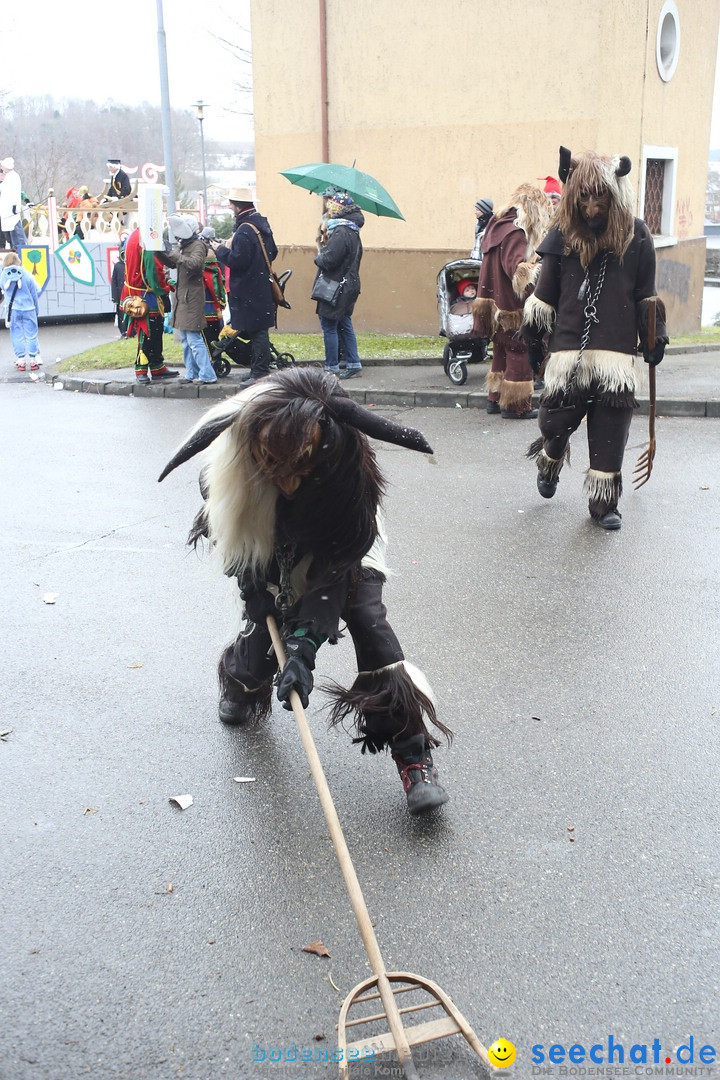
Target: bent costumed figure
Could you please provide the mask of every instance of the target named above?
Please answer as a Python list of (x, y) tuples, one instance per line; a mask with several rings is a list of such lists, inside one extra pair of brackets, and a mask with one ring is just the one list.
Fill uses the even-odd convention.
[(473, 335), (493, 341), (493, 359), (487, 379), (488, 413), (501, 413), (504, 419), (534, 419), (538, 414), (532, 407), (533, 373), (526, 344), (520, 336), (523, 306), (540, 270), (535, 250), (549, 227), (552, 208), (548, 197), (536, 186), (523, 183), (491, 218), (482, 240), (482, 262), (479, 273), (478, 296), (473, 302)]
[(139, 229), (135, 229), (128, 238), (125, 247), (125, 281), (122, 292), (121, 306), (128, 318), (127, 335), (139, 337), (135, 366), (136, 381), (147, 384), (151, 379), (160, 381), (177, 377), (179, 372), (169, 370), (165, 363), (163, 352), (164, 311), (169, 310), (169, 294), (171, 287), (167, 280), (165, 267), (154, 252), (145, 250), (142, 246)]
[(383, 606), (384, 544), (377, 518), (385, 483), (367, 435), (429, 454), (433, 452), (421, 433), (378, 416), (349, 398), (335, 376), (318, 370), (292, 368), (278, 371), (210, 410), (162, 472), (161, 480), (178, 465), (209, 446), (208, 461), (200, 477), (205, 502), (190, 533), (190, 543), (205, 537), (219, 550), (226, 574), (237, 578), (245, 608), (246, 623), (235, 643), (225, 650), (219, 663), (221, 721), (232, 725), (262, 719), (270, 713), (273, 679), (279, 672), (266, 623), (268, 614), (277, 618), (289, 657), (277, 679), (277, 696), (289, 710), (290, 691), (296, 689), (304, 706), (308, 705), (317, 650), (324, 642), (337, 643), (342, 619), (354, 643), (359, 674), (349, 690), (334, 684), (325, 690), (333, 696), (331, 723), (353, 718), (361, 750), (373, 753), (389, 748), (402, 779), (410, 814), (420, 814), (447, 801), (430, 753), (440, 743), (427, 727), (429, 723), (450, 740), (452, 734), (437, 718), (430, 688), (423, 674), (406, 660)]
[[(569, 457), (569, 438), (586, 416), (590, 463), (584, 481), (591, 516), (602, 529), (615, 530), (622, 526), (618, 505), (622, 490), (622, 463), (641, 375), (637, 361), (638, 341), (646, 364), (660, 364), (667, 341), (664, 304), (655, 296), (655, 253), (652, 235), (643, 221), (633, 216), (634, 195), (627, 176), (632, 166), (628, 157), (611, 158), (589, 153), (575, 159), (561, 146), (559, 176), (565, 185), (550, 232), (538, 248), (543, 265), (533, 294), (525, 304), (523, 333), (535, 350), (548, 330), (550, 354), (544, 374), (545, 386), (539, 413), (540, 438), (531, 445), (527, 455), (537, 461), (539, 493), (546, 499), (554, 496), (563, 464)], [(648, 342), (648, 303), (656, 300), (657, 317), (655, 342)]]

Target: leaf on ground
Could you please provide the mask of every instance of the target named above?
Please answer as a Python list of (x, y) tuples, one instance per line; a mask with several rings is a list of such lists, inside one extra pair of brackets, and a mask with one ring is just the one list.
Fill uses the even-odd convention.
[(47, 592), (42, 596), (43, 603), (50, 605), (55, 604), (56, 601), (59, 595), (58, 593)]
[(83, 814), (84, 816), (88, 814), (97, 813), (98, 813), (98, 809), (94, 807), (86, 806), (84, 810), (83, 809)]
[(252, 777), (234, 777), (233, 780), (237, 783), (251, 783), (256, 781), (256, 778)]
[(14, 729), (4, 729), (0, 731), (0, 740), (7, 741), (7, 737), (12, 733)]
[(143, 667), (145, 665), (141, 662), (136, 662), (127, 666), (130, 669), (138, 669)]
[(174, 802), (183, 810), (187, 808), (193, 804), (193, 797), (188, 794), (169, 797), (169, 801)]
[(319, 940), (310, 943), (302, 948), (302, 951), (314, 954), (321, 957), (330, 957), (330, 954), (322, 942)]

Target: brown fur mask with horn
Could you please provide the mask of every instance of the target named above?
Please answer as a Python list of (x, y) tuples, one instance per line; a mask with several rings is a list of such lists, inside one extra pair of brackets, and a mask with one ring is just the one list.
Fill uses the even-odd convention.
[(377, 514), (385, 483), (367, 436), (432, 455), (432, 449), (420, 432), (380, 416), (351, 399), (334, 376), (310, 367), (282, 369), (210, 410), (191, 432), (161, 474), (160, 479), (202, 450), (209, 450), (203, 476), (203, 494), (207, 497), (190, 534), (191, 544), (207, 536), (220, 552), (226, 573), (261, 570), (270, 565), (279, 533), (291, 536), (315, 556), (311, 576), (325, 579), (354, 565), (368, 552), (377, 535)]
[(630, 159), (626, 156), (612, 158), (589, 152), (574, 159), (567, 148), (560, 147), (559, 176), (564, 186), (553, 223), (563, 234), (566, 253), (578, 253), (583, 268), (587, 267), (600, 251), (609, 251), (622, 260), (632, 239), (634, 223), (634, 192), (627, 176), (631, 169)]

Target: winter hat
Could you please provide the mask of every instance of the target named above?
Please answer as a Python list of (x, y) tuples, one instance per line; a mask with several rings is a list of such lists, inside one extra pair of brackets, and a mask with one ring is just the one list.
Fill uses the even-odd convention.
[(543, 190), (545, 194), (552, 196), (553, 195), (560, 197), (562, 194), (562, 188), (558, 180), (552, 176), (548, 176), (544, 178), (537, 178), (540, 180), (544, 180), (545, 182)]
[(168, 219), (169, 226), (174, 236), (179, 240), (188, 240), (198, 233), (199, 229), (199, 224), (196, 218), (189, 215), (171, 215)]
[(6, 171), (10, 171), (14, 169), (14, 160), (12, 157), (8, 157), (0, 162), (0, 166)]
[(339, 191), (328, 198), (327, 205), (327, 212), (330, 217), (341, 217), (353, 204), (353, 200), (351, 196), (345, 192)]
[(15, 265), (9, 265), (4, 267), (0, 274), (0, 288), (5, 292), (7, 292), (11, 284), (16, 283), (21, 289), (23, 282), (23, 272), (21, 266)]
[(204, 240), (214, 240), (216, 237), (216, 232), (214, 228), (209, 226), (205, 226), (202, 230), (200, 234), (200, 238)]
[(457, 282), (457, 288), (459, 296), (463, 296), (465, 291), (468, 286), (472, 287), (477, 292), (477, 282), (473, 279), (469, 279), (465, 278)]
[(485, 214), (492, 215), (494, 205), (492, 199), (486, 197), (482, 197), (476, 201), (475, 208)]

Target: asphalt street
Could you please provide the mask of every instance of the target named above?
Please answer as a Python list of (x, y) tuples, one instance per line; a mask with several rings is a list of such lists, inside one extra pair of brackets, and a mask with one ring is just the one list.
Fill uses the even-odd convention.
[[(676, 1069), (679, 1045), (720, 1047), (718, 1016), (718, 720), (720, 716), (720, 420), (661, 418), (653, 479), (639, 492), (625, 489), (622, 531), (608, 534), (591, 525), (581, 491), (587, 456), (579, 430), (555, 500), (537, 497), (534, 466), (522, 456), (536, 428), (467, 409), (386, 409), (427, 434), (436, 460), (378, 443), (378, 457), (390, 480), (387, 511), (394, 574), (385, 590), (390, 617), (409, 658), (426, 671), (455, 742), (435, 755), (451, 803), (431, 819), (410, 820), (392, 760), (360, 755), (344, 731), (327, 732), (320, 692), (311, 698), (310, 722), (387, 966), (429, 977), (449, 993), (486, 1046), (503, 1036), (518, 1048), (512, 1080), (540, 1075), (542, 1052), (546, 1076), (574, 1075), (547, 1061), (550, 1044), (625, 1048), (659, 1044)], [(292, 716), (277, 706), (264, 726), (232, 731), (217, 722), (215, 669), (219, 653), (240, 625), (234, 590), (208, 558), (183, 545), (199, 500), (194, 462), (156, 484), (162, 467), (205, 403), (62, 392), (27, 382), (1, 385), (4, 618), (0, 763), (2, 915), (0, 1076), (5, 1080), (193, 1080), (337, 1076), (337, 1065), (316, 1060), (337, 1046), (335, 1027), (343, 997), (370, 972)], [(473, 1080), (487, 1073), (456, 1036), (415, 1052), (422, 1080)], [(316, 681), (353, 679), (353, 648), (348, 640), (320, 652)], [(400, 1076), (392, 1058), (352, 1069), (350, 1077)], [(646, 427), (635, 419), (626, 464), (643, 449)], [(276, 1063), (295, 1048), (312, 1051), (313, 1063)], [(301, 951), (321, 939), (330, 958)], [(195, 801), (184, 811), (168, 799), (182, 793)], [(720, 1076), (720, 1066), (704, 1064), (702, 1075)]]

